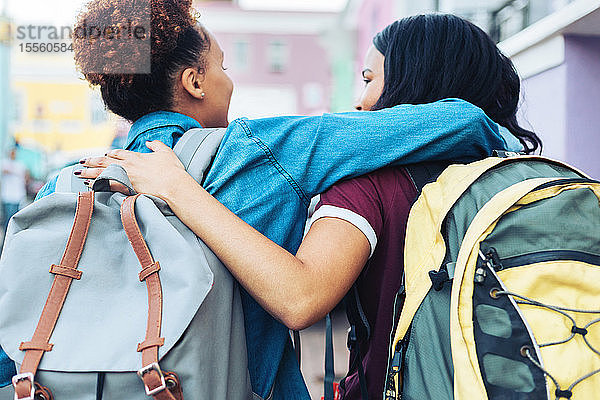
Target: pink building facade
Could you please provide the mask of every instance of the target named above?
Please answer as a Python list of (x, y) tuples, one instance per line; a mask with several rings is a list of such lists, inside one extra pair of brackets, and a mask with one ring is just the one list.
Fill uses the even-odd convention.
[(327, 47), (323, 40), (323, 35), (334, 23), (337, 14), (325, 13), (265, 11), (242, 10), (232, 2), (201, 2), (196, 5), (202, 14), (201, 22), (216, 36), (225, 54), (225, 66), (235, 85), (229, 117), (249, 116), (254, 118), (277, 115), (314, 115), (329, 111), (330, 105), (332, 75), (330, 57)]
[(360, 6), (357, 16), (357, 50), (358, 62), (362, 63), (365, 55), (372, 43), (373, 37), (385, 27), (398, 19), (396, 1), (390, 0), (383, 1), (379, 0), (364, 0)]

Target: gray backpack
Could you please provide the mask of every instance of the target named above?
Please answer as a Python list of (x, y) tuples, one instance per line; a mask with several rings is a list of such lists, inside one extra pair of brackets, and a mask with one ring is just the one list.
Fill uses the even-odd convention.
[[(108, 191), (108, 180), (116, 180), (130, 187), (125, 171), (113, 164), (94, 183), (94, 192), (90, 191), (73, 174), (74, 167), (63, 170), (58, 179), (56, 192), (21, 210), (10, 222), (0, 264), (0, 345), (17, 365), (19, 372), (13, 379), (13, 385), (0, 390), (0, 399), (14, 399), (138, 400), (152, 398), (159, 400), (234, 399), (253, 398), (248, 372), (243, 314), (237, 283), (216, 257), (171, 211), (162, 200), (148, 196), (128, 196)], [(186, 132), (174, 149), (192, 176), (200, 183), (214, 156), (224, 134), (224, 129), (197, 129)]]

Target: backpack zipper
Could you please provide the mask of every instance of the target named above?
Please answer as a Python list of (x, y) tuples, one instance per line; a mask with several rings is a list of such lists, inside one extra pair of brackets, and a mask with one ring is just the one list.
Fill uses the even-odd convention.
[(550, 250), (548, 251), (541, 251), (518, 256), (510, 257), (501, 259), (501, 265), (505, 268), (517, 267), (520, 266), (543, 262), (563, 260), (568, 261), (577, 261), (595, 265), (600, 265), (600, 255), (597, 255), (579, 251), (569, 250)]
[(384, 398), (386, 400), (398, 400), (402, 397), (400, 393), (397, 393), (394, 384), (394, 379), (396, 375), (400, 372), (403, 354), (404, 343), (403, 339), (396, 344), (394, 354), (388, 371), (388, 375), (386, 380)]
[(403, 355), (403, 344), (404, 340), (399, 341), (396, 345), (394, 349), (392, 349), (392, 344), (394, 339), (398, 316), (400, 311), (399, 300), (405, 293), (404, 279), (404, 275), (403, 275), (401, 287), (399, 289), (395, 297), (393, 311), (393, 316), (392, 327), (390, 335), (390, 340), (387, 373), (384, 389), (384, 400), (392, 400), (401, 399), (401, 395), (396, 392), (394, 385), (394, 377), (399, 373)]

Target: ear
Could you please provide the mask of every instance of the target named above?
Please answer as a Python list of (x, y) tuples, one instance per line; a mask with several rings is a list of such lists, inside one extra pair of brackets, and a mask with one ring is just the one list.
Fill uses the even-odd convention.
[(181, 82), (183, 87), (188, 94), (195, 98), (200, 100), (204, 99), (205, 95), (203, 88), (203, 83), (204, 77), (203, 70), (199, 71), (193, 68), (186, 68), (183, 72), (181, 78)]

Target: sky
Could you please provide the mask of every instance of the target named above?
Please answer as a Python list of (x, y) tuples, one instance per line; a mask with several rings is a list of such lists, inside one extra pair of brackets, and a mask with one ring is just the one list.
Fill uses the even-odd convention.
[(0, 8), (4, 1), (9, 15), (18, 23), (52, 23), (58, 25), (72, 25), (79, 10), (86, 1), (80, 0), (29, 0), (25, 1), (21, 0), (0, 0)]
[[(18, 23), (52, 23), (56, 25), (71, 25), (75, 19), (78, 10), (89, 0), (0, 0), (0, 11), (4, 5), (10, 16)], [(300, 11), (338, 11), (342, 10), (348, 0), (239, 0), (241, 7), (251, 9), (266, 9)]]

